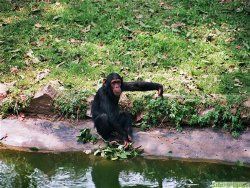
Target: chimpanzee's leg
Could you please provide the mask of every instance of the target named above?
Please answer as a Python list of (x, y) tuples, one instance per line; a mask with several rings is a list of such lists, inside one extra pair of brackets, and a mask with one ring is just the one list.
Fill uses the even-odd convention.
[(108, 120), (108, 118), (107, 114), (102, 114), (98, 116), (94, 119), (94, 124), (96, 128), (98, 133), (102, 136), (104, 140), (106, 140), (110, 138), (110, 134), (112, 133), (113, 129)]
[(129, 140), (133, 139), (132, 138), (132, 115), (130, 113), (126, 112), (121, 112), (119, 115), (119, 122), (123, 129), (127, 134)]

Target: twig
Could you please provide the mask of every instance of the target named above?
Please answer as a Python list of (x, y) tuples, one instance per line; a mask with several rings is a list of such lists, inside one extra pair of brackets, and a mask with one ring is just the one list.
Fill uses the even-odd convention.
[(6, 135), (1, 138), (0, 139), (1, 140), (2, 140), (8, 137), (7, 133)]
[(167, 117), (168, 116), (164, 116), (164, 117), (161, 122), (160, 125), (161, 126), (162, 126), (164, 121)]

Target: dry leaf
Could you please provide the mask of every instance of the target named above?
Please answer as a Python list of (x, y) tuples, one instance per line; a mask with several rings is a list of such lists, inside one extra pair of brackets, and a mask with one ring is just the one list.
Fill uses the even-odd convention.
[(61, 40), (59, 38), (55, 38), (55, 42), (60, 42)]
[(232, 1), (233, 0), (221, 0), (220, 3), (228, 3)]
[(140, 25), (141, 26), (145, 28), (151, 28), (151, 26), (149, 25), (144, 24), (141, 20), (139, 23)]
[(42, 26), (40, 23), (36, 23), (35, 26), (37, 28), (41, 28)]
[(21, 94), (19, 95), (21, 100), (24, 101), (28, 100), (27, 99), (27, 96), (23, 94)]
[(25, 114), (23, 113), (19, 113), (18, 118), (18, 120), (23, 121), (25, 118)]
[(132, 30), (128, 27), (124, 25), (123, 24), (123, 29), (128, 30), (126, 31), (132, 32)]
[(25, 62), (27, 65), (37, 63), (41, 62), (40, 61), (37, 57), (33, 55), (33, 51), (30, 49), (25, 55), (25, 56), (27, 59), (26, 58)]
[(36, 14), (41, 12), (41, 9), (35, 8), (31, 10), (32, 14)]
[(13, 66), (10, 70), (11, 73), (16, 74), (17, 74), (19, 70), (18, 69), (16, 66), (14, 68)]
[(45, 70), (38, 73), (36, 77), (36, 81), (35, 79), (36, 82), (41, 80), (47, 76), (49, 74), (50, 70), (49, 69), (45, 69)]
[(165, 2), (160, 2), (160, 4), (159, 5), (163, 8), (167, 10), (172, 10), (173, 8), (174, 7), (168, 4), (163, 3)]
[(142, 120), (143, 118), (144, 113), (143, 112), (139, 112), (141, 113), (136, 114), (135, 122), (138, 122)]
[(143, 17), (143, 15), (141, 14), (134, 16), (138, 19), (142, 19)]
[(228, 43), (235, 41), (234, 40), (236, 39), (232, 37), (229, 38), (228, 38), (224, 41)]
[(91, 25), (88, 25), (88, 26), (81, 30), (81, 32), (86, 33), (90, 31), (91, 29)]
[(42, 43), (44, 43), (46, 39), (45, 37), (42, 37), (38, 40)]
[(38, 44), (38, 43), (34, 41), (29, 43), (33, 46), (37, 46)]
[(76, 39), (72, 38), (68, 41), (73, 44), (77, 44), (81, 43), (81, 40)]
[(60, 19), (62, 17), (60, 16), (56, 16), (52, 18), (54, 19), (52, 20), (56, 21)]
[(186, 26), (185, 25), (185, 24), (181, 22), (177, 22), (171, 25), (172, 28), (178, 28)]
[(32, 59), (33, 55), (33, 51), (31, 49), (26, 53), (27, 57), (31, 57)]

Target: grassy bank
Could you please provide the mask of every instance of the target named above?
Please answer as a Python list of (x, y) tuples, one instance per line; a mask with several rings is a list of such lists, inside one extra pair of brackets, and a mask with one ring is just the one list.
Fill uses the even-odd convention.
[[(250, 39), (249, 32), (249, 14), (246, 10), (246, 1), (225, 2), (217, 0), (200, 0), (182, 1), (178, 0), (156, 1), (139, 0), (133, 1), (89, 1), (53, 1), (47, 2), (23, 1), (14, 1), (0, 0), (0, 83), (15, 82), (14, 86), (9, 97), (18, 100), (20, 94), (31, 96), (40, 87), (50, 80), (60, 80), (65, 88), (77, 90), (86, 90), (94, 93), (101, 83), (103, 77), (111, 72), (117, 72), (123, 76), (125, 80), (142, 80), (159, 82), (164, 85), (165, 93), (202, 97), (214, 94), (221, 97), (229, 96), (237, 98), (240, 96), (245, 97), (249, 94), (250, 84), (249, 63), (249, 43)], [(135, 94), (139, 99), (140, 95)]]

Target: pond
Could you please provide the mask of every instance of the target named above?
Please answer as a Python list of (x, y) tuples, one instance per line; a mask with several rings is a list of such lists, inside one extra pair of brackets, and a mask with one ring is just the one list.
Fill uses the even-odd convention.
[(5, 150), (0, 150), (0, 187), (8, 188), (28, 187), (70, 187), (74, 188), (79, 187), (95, 187), (99, 188), (126, 187), (187, 187), (191, 186), (198, 187), (208, 187), (212, 181), (250, 181), (250, 168), (241, 166), (200, 162), (192, 162), (176, 160), (151, 159), (147, 159), (140, 157), (124, 161), (109, 161), (102, 158), (84, 154), (80, 152), (64, 153), (60, 153), (56, 154), (50, 153), (20, 152)]

